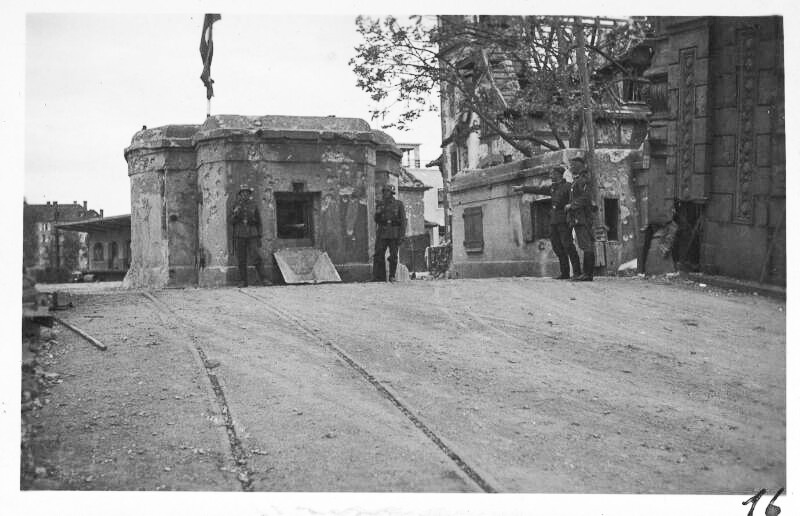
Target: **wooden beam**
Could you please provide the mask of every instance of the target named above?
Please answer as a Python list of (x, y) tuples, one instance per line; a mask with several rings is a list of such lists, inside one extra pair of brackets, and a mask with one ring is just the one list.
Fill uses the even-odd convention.
[(107, 350), (107, 346), (76, 326), (74, 326), (56, 317), (52, 318), (60, 324), (64, 326), (77, 334), (89, 342), (96, 347), (101, 350)]

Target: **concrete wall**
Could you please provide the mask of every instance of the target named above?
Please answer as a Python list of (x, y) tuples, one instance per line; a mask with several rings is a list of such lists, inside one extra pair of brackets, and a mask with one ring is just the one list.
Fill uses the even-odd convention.
[(305, 244), (324, 249), (335, 265), (347, 268), (357, 264), (366, 265), (369, 260), (369, 237), (367, 229), (369, 188), (374, 182), (374, 152), (369, 145), (357, 145), (332, 138), (326, 141), (302, 139), (296, 134), (291, 140), (263, 135), (259, 138), (228, 141), (216, 139), (205, 140), (201, 131), (197, 138), (198, 160), (198, 185), (203, 199), (200, 217), (201, 251), (206, 258), (199, 284), (209, 286), (231, 282), (236, 272), (228, 214), (240, 185), (247, 184), (254, 189), (263, 225), (263, 250), (268, 259), (267, 272), (272, 273), (271, 254), (275, 249), (303, 245), (299, 242), (277, 238), (275, 193), (293, 192), (293, 184), (303, 184), (302, 191), (315, 196), (313, 238)]
[(131, 184), (131, 233), (132, 245), (131, 266), (125, 282), (133, 287), (162, 287), (183, 281), (190, 282), (193, 274), (189, 268), (194, 261), (194, 242), (197, 237), (185, 226), (194, 217), (194, 190), (192, 172), (194, 160), (191, 138), (199, 126), (167, 126), (160, 128), (142, 130), (134, 135), (131, 145), (125, 152)]
[[(454, 179), (451, 188), (451, 200), (453, 211), (453, 258), (451, 270), (457, 277), (480, 277), (525, 275), (546, 276), (558, 274), (558, 262), (552, 250), (549, 238), (532, 239), (530, 210), (532, 201), (548, 197), (512, 192), (511, 186), (522, 184), (541, 186), (549, 183), (548, 174), (551, 167), (557, 164), (567, 167), (570, 158), (584, 153), (580, 150), (567, 149), (560, 151), (550, 152), (528, 159), (485, 169), (470, 171)], [(615, 272), (618, 265), (637, 256), (636, 208), (631, 179), (633, 162), (640, 158), (639, 152), (628, 149), (598, 149), (594, 169), (598, 186), (599, 224), (603, 222), (603, 196), (619, 199), (619, 241), (598, 243), (598, 253), (607, 258), (609, 272)], [(482, 208), (484, 246), (480, 252), (468, 252), (464, 245), (465, 236), (464, 215), (466, 208)], [(571, 174), (565, 174), (566, 179), (571, 180)]]

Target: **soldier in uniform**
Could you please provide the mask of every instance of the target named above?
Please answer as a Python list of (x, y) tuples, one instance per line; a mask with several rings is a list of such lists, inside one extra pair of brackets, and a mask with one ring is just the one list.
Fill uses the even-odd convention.
[(255, 267), (262, 285), (267, 283), (263, 268), (263, 261), (261, 254), (262, 223), (258, 208), (253, 197), (253, 189), (245, 185), (241, 185), (231, 213), (231, 217), (234, 251), (238, 261), (239, 277), (238, 287), (248, 287), (247, 273), (248, 261), (251, 260)]
[(564, 208), (569, 203), (571, 183), (564, 180), (563, 176), (565, 169), (561, 166), (554, 166), (550, 172), (551, 185), (542, 187), (526, 186), (513, 186), (512, 190), (517, 192), (530, 193), (542, 195), (549, 195), (551, 199), (550, 236), (552, 248), (559, 261), (560, 269), (560, 274), (556, 279), (562, 280), (570, 278), (570, 261), (572, 265), (573, 277), (581, 276), (580, 260), (574, 245), (571, 230), (567, 223), (567, 216)]
[(373, 281), (386, 281), (385, 253), (388, 246), (389, 252), (389, 281), (395, 281), (398, 258), (398, 248), (405, 235), (407, 221), (404, 206), (402, 202), (394, 198), (395, 192), (395, 186), (386, 184), (382, 188), (382, 199), (377, 203), (374, 217), (377, 227), (373, 260)]
[(594, 205), (592, 199), (591, 186), (588, 169), (585, 160), (581, 157), (577, 157), (570, 160), (570, 168), (575, 180), (571, 186), (569, 203), (565, 206), (568, 222), (574, 231), (578, 246), (583, 252), (583, 274), (572, 279), (575, 281), (592, 281), (595, 261), (595, 239), (593, 231)]

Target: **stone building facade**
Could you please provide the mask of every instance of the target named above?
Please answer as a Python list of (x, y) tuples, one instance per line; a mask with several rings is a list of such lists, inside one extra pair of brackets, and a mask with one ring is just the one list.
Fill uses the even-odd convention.
[(644, 74), (651, 82), (647, 98), (652, 110), (649, 134), (651, 165), (636, 176), (637, 194), (643, 207), (643, 224), (663, 224), (676, 217), (682, 224), (679, 246), (684, 259), (704, 271), (745, 279), (786, 284), (784, 79), (783, 30), (781, 17), (659, 17), (654, 19), (656, 36), (651, 64)]
[[(627, 71), (609, 65), (595, 72), (617, 86), (621, 105), (595, 114), (595, 144), (599, 156), (629, 155), (620, 161), (620, 176), (597, 177), (598, 203), (603, 223), (616, 220), (608, 215), (618, 207), (618, 221), (635, 214), (630, 226), (638, 229), (628, 235), (635, 243), (640, 272), (666, 272), (678, 268), (782, 285), (786, 283), (786, 218), (785, 97), (782, 17), (652, 17), (653, 37), (618, 60)], [(465, 196), (483, 195), (485, 201), (498, 195), (498, 177), (507, 165), (499, 165), (475, 115), (458, 114), (453, 108), (455, 99), (445, 87), (442, 96), (443, 155), (441, 161), (453, 235), (453, 263), (480, 263), (476, 254), (459, 254), (463, 219), (454, 202), (464, 202)], [(602, 194), (610, 189), (603, 183), (613, 183), (620, 196)], [(476, 185), (477, 177), (485, 178), (484, 193)], [(506, 243), (497, 260), (517, 260), (505, 256)], [(515, 207), (505, 219), (514, 226)], [(613, 272), (613, 260), (609, 259), (605, 270)], [(622, 260), (630, 253), (610, 253)], [(462, 124), (473, 128), (469, 131), (457, 131)], [(669, 245), (669, 256), (664, 260), (664, 245)], [(515, 163), (519, 156), (503, 154)], [(607, 248), (616, 240), (607, 236)]]
[(238, 280), (228, 215), (241, 184), (252, 186), (263, 223), (263, 251), (271, 281), (280, 282), (278, 269), (271, 267), (273, 251), (289, 247), (313, 247), (326, 251), (343, 281), (367, 280), (371, 275), (370, 264), (375, 232), (374, 214), (376, 189), (387, 182), (399, 186), (401, 152), (387, 134), (372, 130), (364, 120), (332, 117), (251, 116), (221, 115), (208, 117), (203, 125), (174, 125), (138, 131), (125, 151), (131, 183), (132, 253), (127, 286), (199, 285), (205, 287), (232, 284)]

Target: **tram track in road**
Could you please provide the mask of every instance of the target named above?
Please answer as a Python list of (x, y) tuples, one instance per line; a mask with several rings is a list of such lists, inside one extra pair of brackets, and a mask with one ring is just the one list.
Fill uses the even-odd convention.
[(397, 394), (387, 387), (338, 345), (323, 336), (300, 317), (289, 313), (277, 306), (270, 299), (242, 290), (238, 290), (241, 294), (260, 303), (270, 312), (281, 319), (292, 324), (308, 337), (333, 353), (361, 376), (365, 380), (377, 390), (379, 394), (393, 405), (417, 428), (434, 444), (469, 478), (483, 491), (487, 493), (497, 493), (497, 489), (488, 480), (486, 474), (479, 473), (474, 466), (469, 464), (463, 455), (458, 453), (428, 426), (422, 420), (408, 403), (401, 401)]
[[(203, 370), (208, 380), (211, 391), (208, 396), (216, 402), (219, 413), (224, 425), (228, 444), (237, 476), (243, 491), (253, 491), (253, 473), (248, 464), (247, 455), (237, 434), (232, 413), (226, 399), (224, 391), (219, 379), (213, 369), (203, 348), (198, 343), (194, 342), (186, 345), (198, 364)], [(155, 307), (155, 311), (166, 329), (171, 329), (165, 318), (164, 313), (167, 312), (176, 317), (172, 320), (187, 330), (195, 327), (189, 325), (182, 314), (175, 310), (168, 304), (158, 299), (151, 292), (143, 292), (142, 295)]]

